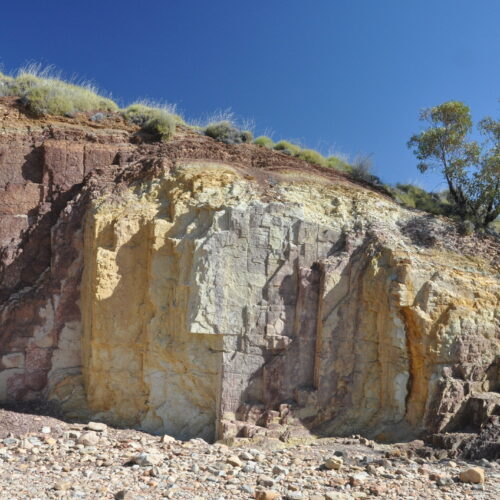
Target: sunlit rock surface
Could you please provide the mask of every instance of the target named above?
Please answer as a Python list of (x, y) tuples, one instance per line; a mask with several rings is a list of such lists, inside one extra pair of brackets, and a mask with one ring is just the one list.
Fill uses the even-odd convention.
[(141, 146), (129, 142), (130, 131), (108, 123), (89, 131), (85, 122), (42, 123), (28, 120), (4, 102), (3, 132), (0, 136), (0, 336), (0, 400), (50, 400), (71, 417), (88, 417), (182, 437), (270, 436), (288, 440), (309, 435), (343, 435), (359, 433), (380, 439), (408, 439), (419, 435), (467, 428), (476, 432), (499, 414), (500, 315), (499, 311), (498, 242), (490, 238), (460, 237), (446, 220), (403, 209), (382, 193), (350, 182), (344, 177), (257, 146), (228, 147), (185, 130), (168, 146)]

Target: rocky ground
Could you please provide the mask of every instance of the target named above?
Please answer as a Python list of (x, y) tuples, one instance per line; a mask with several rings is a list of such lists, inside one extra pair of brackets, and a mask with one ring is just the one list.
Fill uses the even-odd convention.
[(361, 437), (320, 439), (309, 443), (293, 444), (268, 439), (258, 443), (240, 440), (226, 444), (209, 444), (200, 439), (181, 442), (167, 436), (154, 436), (137, 431), (110, 428), (100, 423), (72, 424), (53, 418), (4, 410), (0, 410), (0, 499), (6, 500), (67, 498), (72, 499), (195, 499), (202, 500), (256, 499), (324, 500), (378, 497), (404, 499), (500, 498), (500, 463), (483, 459), (476, 463), (442, 458), (442, 450), (432, 451), (419, 442), (391, 445), (376, 444)]

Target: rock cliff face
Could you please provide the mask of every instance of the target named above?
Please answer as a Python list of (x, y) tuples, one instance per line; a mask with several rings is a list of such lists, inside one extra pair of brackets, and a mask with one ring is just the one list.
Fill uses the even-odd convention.
[(68, 416), (94, 418), (183, 437), (273, 436), (287, 439), (309, 434), (332, 435), (359, 433), (380, 439), (399, 439), (446, 431), (475, 430), (498, 422), (500, 380), (499, 243), (493, 239), (458, 236), (448, 221), (403, 209), (383, 194), (352, 182), (339, 174), (254, 146), (227, 146), (182, 129), (168, 145), (138, 145), (131, 142), (132, 132), (118, 119), (93, 126), (86, 118), (44, 121), (24, 117), (9, 99), (0, 102), (0, 400), (44, 399), (56, 402)]

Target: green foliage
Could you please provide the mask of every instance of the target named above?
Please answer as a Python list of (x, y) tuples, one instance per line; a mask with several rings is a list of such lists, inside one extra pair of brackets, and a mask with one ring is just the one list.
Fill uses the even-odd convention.
[(262, 147), (267, 147), (265, 148), (271, 149), (274, 147), (274, 143), (272, 139), (266, 136), (259, 136), (252, 142), (255, 144)]
[(247, 143), (251, 143), (253, 140), (253, 133), (249, 130), (245, 130), (241, 132), (242, 136), (242, 142)]
[(58, 89), (52, 88), (48, 86), (37, 86), (28, 90), (23, 97), (23, 101), (29, 110), (35, 114), (41, 116), (46, 114), (57, 115), (69, 115), (73, 113), (75, 109), (71, 98), (67, 96), (65, 92), (59, 92)]
[(353, 162), (349, 167), (348, 173), (352, 178), (356, 180), (365, 182), (378, 187), (385, 188), (384, 184), (379, 177), (372, 173), (372, 160), (370, 155), (359, 155), (355, 157)]
[(358, 180), (362, 180), (368, 182), (372, 182), (374, 177), (372, 173), (372, 161), (370, 156), (366, 155), (358, 155), (354, 160), (351, 166), (350, 173), (352, 177)]
[(413, 135), (408, 142), (408, 147), (411, 148), (419, 161), (418, 166), (422, 173), (431, 168), (438, 169), (446, 180), (453, 206), (453, 212), (465, 220), (471, 220), (479, 227), (484, 227), (497, 218), (500, 212), (500, 121), (487, 118), (480, 122), (479, 129), (485, 138), (483, 146), (469, 139), (473, 126), (469, 107), (459, 101), (451, 101), (421, 111), (420, 119), (428, 123), (428, 128), (421, 133)]
[(495, 233), (500, 236), (500, 220), (496, 220), (492, 222), (491, 221), (489, 228)]
[(322, 166), (327, 166), (327, 162), (325, 158), (318, 152), (314, 150), (309, 149), (305, 149), (300, 151), (296, 155), (297, 157), (302, 159), (308, 162)]
[(274, 145), (274, 149), (283, 153), (288, 154), (293, 156), (298, 154), (301, 150), (300, 146), (294, 144), (288, 141), (284, 140), (280, 141)]
[(351, 173), (352, 168), (347, 161), (336, 156), (330, 156), (326, 158), (320, 153), (318, 151), (310, 149), (303, 149), (299, 146), (286, 140), (282, 140), (274, 144), (271, 139), (265, 136), (261, 136), (255, 140), (254, 143), (282, 152), (286, 154), (300, 158), (310, 163), (326, 167), (333, 168), (342, 172)]
[(475, 230), (475, 225), (472, 221), (468, 219), (464, 219), (463, 221), (462, 219), (460, 226), (459, 225), (459, 230), (462, 235), (469, 235), (469, 236), (473, 234)]
[(488, 117), (480, 121), (478, 127), (484, 139), (480, 161), (480, 169), (474, 173), (474, 180), (470, 187), (471, 196), (476, 214), (481, 220), (485, 221), (485, 225), (498, 219), (500, 215), (500, 121)]
[(167, 142), (175, 133), (176, 129), (176, 125), (179, 121), (179, 117), (166, 109), (150, 107), (141, 103), (136, 103), (131, 105), (122, 111), (123, 116), (130, 122), (135, 124), (141, 127), (141, 131), (145, 132), (154, 136), (156, 140)]
[(141, 129), (155, 136), (159, 140), (165, 142), (169, 140), (175, 133), (176, 128), (175, 123), (176, 123), (174, 118), (166, 112), (162, 110), (160, 110), (146, 122)]
[[(12, 88), (11, 86), (12, 95), (25, 96), (26, 93), (35, 88), (46, 82), (50, 78), (46, 77), (37, 76), (36, 71), (34, 73), (21, 71), (12, 81)], [(55, 77), (50, 79), (55, 80)]]
[(342, 172), (351, 173), (352, 169), (352, 168), (348, 162), (338, 157), (334, 156), (329, 156), (326, 160), (326, 166)]
[(113, 101), (98, 94), (95, 88), (88, 84), (78, 85), (66, 82), (52, 76), (47, 72), (42, 72), (38, 75), (35, 67), (27, 70), (23, 70), (14, 78), (0, 75), (0, 95), (19, 96), (28, 110), (37, 115), (51, 114), (56, 115), (68, 115), (78, 112), (86, 112), (97, 111), (110, 112), (115, 111), (119, 108)]
[(451, 212), (451, 206), (448, 200), (448, 193), (447, 191), (440, 193), (430, 193), (419, 187), (411, 184), (397, 184), (395, 188), (391, 188), (389, 189), (397, 200), (405, 206), (428, 212), (437, 215), (449, 215)]
[(0, 72), (0, 97), (10, 96), (13, 95), (12, 90), (13, 84), (12, 86), (13, 78), (6, 75)]
[(235, 144), (248, 143), (252, 141), (253, 137), (252, 133), (249, 131), (240, 131), (231, 121), (224, 121), (209, 124), (204, 130), (204, 134), (220, 142), (228, 144)]
[(141, 127), (151, 118), (155, 110), (151, 107), (145, 105), (141, 103), (135, 103), (130, 105), (122, 111), (122, 115), (128, 122), (132, 123)]

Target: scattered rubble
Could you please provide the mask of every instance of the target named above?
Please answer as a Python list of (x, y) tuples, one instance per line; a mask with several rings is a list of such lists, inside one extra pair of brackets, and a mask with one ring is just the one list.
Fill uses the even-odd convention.
[(9, 412), (0, 409), (0, 422), (17, 422), (10, 429), (2, 426), (5, 437), (0, 438), (0, 460), (1, 498), (6, 500), (43, 499), (90, 499), (144, 500), (157, 499), (227, 500), (255, 499), (266, 500), (341, 500), (371, 498), (422, 499), (498, 498), (500, 494), (500, 462), (483, 459), (475, 461), (439, 457), (441, 451), (425, 447), (422, 441), (390, 445), (381, 444), (356, 436), (345, 438), (328, 438), (286, 443), (274, 438), (231, 440), (230, 445), (222, 443), (209, 444), (200, 438), (182, 442), (170, 436), (155, 436), (135, 430), (115, 429), (98, 423), (72, 424), (52, 418)]

